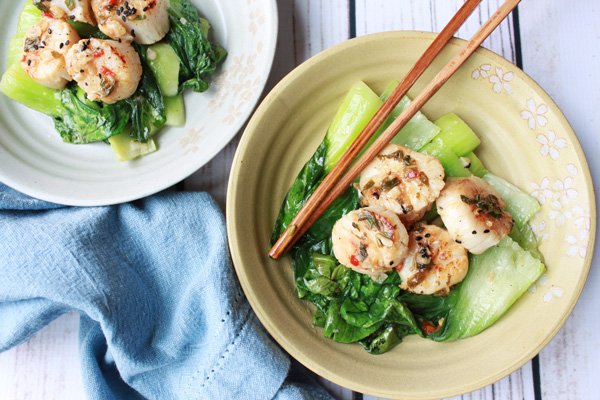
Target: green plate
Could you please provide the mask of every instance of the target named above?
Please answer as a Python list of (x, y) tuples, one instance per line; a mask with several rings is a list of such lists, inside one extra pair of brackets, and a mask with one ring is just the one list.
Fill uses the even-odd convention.
[[(319, 375), (348, 388), (377, 396), (416, 399), (447, 397), (475, 390), (498, 380), (519, 368), (541, 350), (560, 329), (576, 303), (588, 274), (595, 235), (595, 203), (589, 169), (575, 134), (555, 103), (533, 80), (512, 64), (490, 51), (479, 49), (461, 69), (434, 97), (423, 110), (432, 120), (448, 112), (456, 112), (481, 136), (482, 144), (478, 153), (490, 170), (539, 198), (543, 210), (533, 219), (533, 226), (541, 241), (541, 249), (547, 262), (548, 272), (492, 327), (475, 337), (451, 343), (437, 343), (411, 336), (392, 351), (380, 356), (369, 355), (358, 345), (339, 344), (324, 338), (320, 328), (312, 327), (310, 306), (296, 298), (289, 259), (277, 262), (270, 260), (267, 254), (271, 229), (285, 193), (301, 167), (321, 141), (340, 101), (353, 82), (363, 80), (378, 92), (392, 79), (401, 79), (434, 38), (434, 34), (417, 32), (393, 32), (366, 36), (343, 43), (320, 54), (298, 67), (276, 86), (255, 113), (244, 134), (235, 158), (229, 184), (227, 208), (229, 240), (235, 267), (242, 286), (256, 314), (276, 341), (295, 358)], [(454, 40), (410, 93), (414, 96), (465, 42)]]

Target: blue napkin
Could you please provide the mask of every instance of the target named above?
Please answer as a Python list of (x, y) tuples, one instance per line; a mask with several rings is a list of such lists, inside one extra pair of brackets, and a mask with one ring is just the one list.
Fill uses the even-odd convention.
[(290, 362), (286, 355), (270, 341), (244, 298), (231, 267), (223, 217), (218, 207), (208, 194), (196, 193), (163, 193), (137, 202), (109, 207), (83, 208), (65, 207), (30, 198), (0, 184), (0, 351), (6, 350), (28, 339), (37, 331), (62, 314), (74, 310), (81, 314), (80, 348), (84, 382), (90, 399), (186, 399), (330, 399), (329, 394), (309, 380), (289, 378)]

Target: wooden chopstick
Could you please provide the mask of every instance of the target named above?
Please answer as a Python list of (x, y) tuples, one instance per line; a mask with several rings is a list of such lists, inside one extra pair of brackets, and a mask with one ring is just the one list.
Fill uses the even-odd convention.
[[(293, 243), (297, 228), (305, 224), (305, 219), (317, 209), (326, 193), (341, 177), (371, 138), (383, 124), (400, 101), (429, 66), (466, 20), (483, 0), (467, 0), (448, 23), (413, 66), (407, 74), (361, 132), (336, 164), (309, 198), (300, 211), (291, 222), (270, 251), (269, 255), (275, 259), (285, 252)], [(297, 237), (301, 236), (305, 232), (301, 232)]]
[(342, 175), (371, 137), (418, 78), (431, 63), (458, 28), (463, 23), (480, 1), (467, 1), (413, 67), (407, 76), (381, 108), (342, 157), (338, 163), (316, 189), (270, 250), (269, 255), (276, 260), (293, 245), (323, 213), (340, 194), (344, 192), (365, 167), (385, 148), (398, 132), (449, 79), (518, 4), (522, 0), (507, 0), (476, 33), (461, 52), (451, 59), (424, 89), (342, 177)]

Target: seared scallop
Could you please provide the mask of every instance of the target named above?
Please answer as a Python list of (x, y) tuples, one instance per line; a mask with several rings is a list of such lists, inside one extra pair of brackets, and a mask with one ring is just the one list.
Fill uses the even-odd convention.
[(428, 294), (445, 295), (449, 293), (451, 287), (464, 279), (468, 271), (468, 254), (465, 248), (455, 242), (446, 230), (434, 225), (417, 225), (409, 234), (408, 252), (403, 264), (396, 268), (402, 280), (400, 287), (405, 290), (419, 294)]
[(55, 89), (60, 89), (64, 88), (71, 78), (67, 71), (65, 60), (65, 54), (79, 39), (77, 32), (65, 21), (44, 17), (38, 23), (31, 27), (25, 36), (23, 47), (23, 55), (21, 60), (21, 64), (25, 72), (33, 79), (45, 86)]
[(376, 206), (355, 210), (345, 215), (335, 223), (332, 233), (333, 247), (334, 254), (340, 263), (360, 273), (370, 275), (376, 282), (381, 282), (387, 277), (386, 273), (390, 271), (402, 261), (407, 249), (408, 239), (407, 231), (395, 213), (380, 207)]
[(68, 19), (85, 23), (96, 26), (96, 22), (91, 9), (90, 0), (33, 0), (34, 4), (43, 11), (48, 16), (58, 19)]
[(158, 42), (166, 35), (170, 28), (167, 0), (91, 0), (91, 5), (97, 20), (99, 29), (108, 36), (116, 40), (132, 41), (133, 40), (140, 44), (152, 44)]
[(477, 177), (467, 178), (450, 178), (447, 183), (436, 203), (438, 212), (443, 222), (453, 239), (474, 254), (480, 254), (497, 243), (511, 231), (513, 224), (512, 216), (506, 210), (505, 204), (498, 193), (485, 181)]
[(68, 72), (86, 93), (89, 99), (110, 104), (129, 97), (135, 92), (142, 76), (142, 67), (139, 56), (132, 46), (128, 43), (109, 40), (93, 39), (84, 39), (71, 48), (66, 56)]
[(444, 186), (444, 169), (440, 162), (434, 157), (416, 152), (402, 146), (391, 144), (386, 147), (364, 170), (360, 176), (359, 187), (364, 205), (378, 205), (394, 211), (405, 225), (410, 225), (421, 219), (430, 208)]

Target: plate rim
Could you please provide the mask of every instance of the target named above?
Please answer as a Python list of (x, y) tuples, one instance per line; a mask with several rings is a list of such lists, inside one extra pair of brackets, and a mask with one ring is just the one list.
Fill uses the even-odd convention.
[[(483, 47), (478, 48), (475, 53), (485, 56), (502, 65), (508, 65), (521, 76), (528, 86), (534, 89), (552, 109), (556, 116), (569, 128), (566, 134), (572, 142), (577, 159), (581, 163), (590, 209), (590, 235), (581, 275), (574, 290), (570, 303), (561, 319), (555, 324), (545, 338), (538, 346), (525, 352), (517, 361), (480, 381), (461, 385), (452, 391), (441, 393), (427, 393), (413, 394), (390, 392), (378, 389), (375, 385), (370, 386), (359, 384), (323, 367), (318, 363), (306, 356), (282, 335), (266, 316), (256, 298), (251, 291), (246, 271), (241, 266), (243, 262), (235, 244), (240, 240), (237, 231), (236, 213), (234, 200), (237, 189), (237, 176), (242, 165), (242, 156), (249, 144), (253, 130), (258, 121), (274, 101), (279, 93), (297, 77), (323, 60), (356, 45), (366, 42), (391, 37), (432, 41), (437, 33), (413, 30), (398, 30), (370, 34), (351, 39), (329, 48), (308, 59), (288, 73), (269, 93), (254, 113), (242, 135), (233, 160), (228, 182), (226, 207), (227, 221), (227, 231), (234, 268), (243, 290), (252, 308), (273, 339), (293, 357), (309, 369), (321, 376), (335, 383), (350, 389), (374, 396), (387, 397), (401, 396), (412, 399), (429, 399), (454, 396), (477, 390), (496, 382), (520, 368), (538, 354), (556, 335), (564, 325), (579, 300), (588, 277), (591, 265), (596, 236), (596, 213), (595, 190), (588, 161), (572, 126), (554, 100), (536, 81), (520, 68), (497, 53)], [(452, 43), (463, 45), (468, 41), (458, 38), (453, 38)]]
[(268, 0), (265, 9), (269, 11), (268, 16), (272, 21), (272, 26), (268, 36), (271, 40), (270, 44), (265, 47), (267, 52), (265, 56), (266, 65), (262, 81), (256, 92), (255, 98), (251, 101), (245, 115), (229, 128), (231, 132), (222, 142), (208, 153), (202, 162), (190, 163), (188, 167), (171, 173), (172, 179), (167, 179), (164, 183), (150, 187), (125, 195), (113, 194), (109, 197), (100, 199), (91, 198), (83, 196), (75, 197), (63, 194), (37, 189), (33, 182), (23, 182), (23, 180), (4, 173), (0, 168), (0, 184), (4, 184), (13, 189), (34, 198), (56, 204), (68, 206), (93, 207), (120, 204), (138, 200), (165, 190), (186, 179), (214, 159), (236, 136), (252, 116), (258, 105), (267, 85), (273, 67), (279, 35), (279, 14), (277, 0)]

